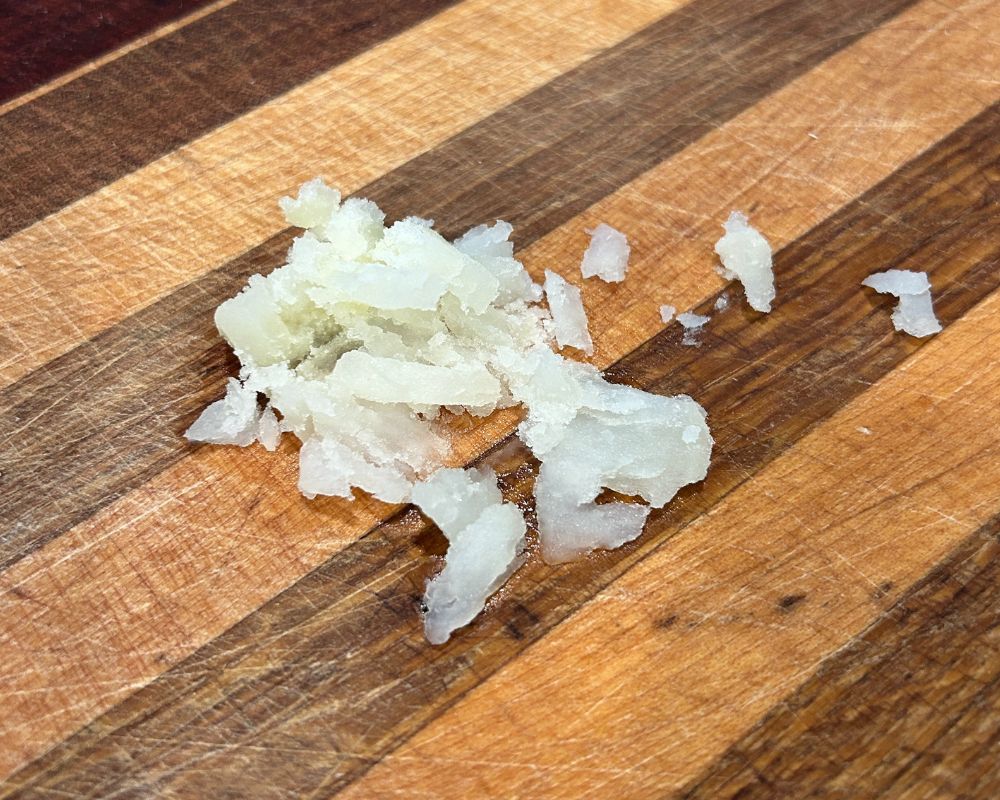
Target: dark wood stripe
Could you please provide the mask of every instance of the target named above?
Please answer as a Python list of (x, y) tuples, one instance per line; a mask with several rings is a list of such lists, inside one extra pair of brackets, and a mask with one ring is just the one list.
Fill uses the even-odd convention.
[[(994, 106), (777, 255), (778, 300), (766, 318), (736, 306), (716, 315), (700, 348), (682, 347), (677, 325), (667, 329), (614, 367), (611, 376), (662, 393), (689, 392), (706, 406), (717, 444), (708, 480), (683, 491), (668, 508), (653, 515), (647, 534), (631, 546), (556, 568), (532, 560), (515, 576), (492, 611), (442, 648), (424, 642), (416, 610), (424, 583), (434, 568), (428, 555), (442, 551), (442, 538), (413, 511), (405, 511), (342, 552), (208, 645), (15, 776), (5, 797), (36, 798), (68, 795), (201, 797), (224, 785), (237, 797), (331, 796), (570, 615), (591, 597), (748, 479), (924, 344), (890, 331), (889, 303), (864, 293), (858, 284), (875, 268), (915, 262), (927, 266), (937, 291), (935, 308), (948, 326), (999, 286), (1000, 242), (987, 234), (995, 220), (1000, 152), (1000, 109)], [(534, 465), (516, 441), (506, 441), (485, 458), (500, 474), (507, 497), (529, 504)]]
[(1000, 549), (1000, 520), (998, 516), (967, 540), (867, 630), (823, 666), (790, 698), (782, 703), (679, 796), (689, 799), (840, 797), (865, 798), (995, 798), (1000, 796)]
[(120, 47), (159, 26), (173, 21), (207, 4), (212, 0), (103, 0), (98, 4), (88, 4), (75, 0), (46, 0), (42, 2), (25, 2), (21, 0), (0, 0), (0, 78), (0, 103), (38, 87), (56, 77)]
[(452, 4), (455, 0), (312, 0), (290, 6), (270, 0), (241, 0), (105, 65), (0, 117), (0, 238), (4, 238), (55, 211), (396, 34)]
[[(379, 202), (392, 218), (415, 213), (435, 218), (446, 233), (453, 234), (479, 222), (501, 217), (514, 222), (518, 245), (525, 246), (793, 78), (906, 6), (909, 0), (872, 4), (857, 0), (820, 4), (773, 0), (733, 4), (723, 0), (699, 0), (654, 24), (599, 57), (547, 85), (359, 191)], [(0, 566), (8, 566), (188, 453), (179, 435), (201, 407), (222, 391), (226, 360), (210, 322), (214, 306), (237, 291), (248, 275), (280, 264), (291, 238), (286, 231), (208, 276), (168, 296), (0, 392), (0, 422), (11, 435), (0, 462)], [(39, 504), (38, 497), (60, 498)]]

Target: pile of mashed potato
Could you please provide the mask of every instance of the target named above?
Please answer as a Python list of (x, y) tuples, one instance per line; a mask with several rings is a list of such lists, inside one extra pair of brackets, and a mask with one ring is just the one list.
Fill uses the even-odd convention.
[[(207, 408), (186, 433), (194, 441), (245, 446), (257, 441), (273, 450), (284, 432), (299, 438), (299, 490), (308, 497), (327, 495), (351, 498), (357, 488), (390, 503), (415, 502), (450, 540), (445, 566), (427, 585), (425, 629), (429, 641), (440, 644), (479, 613), (487, 599), (523, 563), (527, 526), (520, 509), (503, 501), (494, 475), (486, 470), (441, 469), (449, 444), (440, 415), (466, 412), (480, 417), (510, 405), (524, 408), (519, 434), (541, 463), (535, 490), (541, 554), (551, 563), (572, 559), (597, 548), (614, 548), (639, 536), (651, 507), (663, 507), (681, 487), (705, 477), (713, 444), (703, 409), (688, 396), (665, 397), (607, 382), (593, 366), (563, 357), (553, 348), (568, 345), (590, 354), (592, 345), (579, 290), (553, 271), (547, 272), (543, 291), (514, 256), (509, 223), (475, 227), (452, 243), (434, 230), (432, 221), (410, 217), (386, 226), (383, 212), (369, 200), (342, 197), (318, 179), (304, 184), (297, 197), (280, 201), (288, 223), (306, 230), (293, 243), (285, 265), (266, 276), (253, 275), (241, 293), (216, 309), (215, 323), (242, 363), (239, 378), (230, 379), (225, 397)], [(595, 503), (604, 488), (646, 501)]]

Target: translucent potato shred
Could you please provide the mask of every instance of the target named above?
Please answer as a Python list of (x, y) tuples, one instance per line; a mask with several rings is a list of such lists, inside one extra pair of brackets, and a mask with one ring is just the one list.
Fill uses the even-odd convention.
[[(308, 498), (326, 494), (351, 499), (356, 488), (390, 503), (414, 502), (439, 526), (450, 542), (443, 570), (428, 582), (424, 626), (429, 641), (439, 644), (472, 619), (523, 560), (527, 527), (520, 509), (504, 500), (490, 471), (441, 469), (449, 441), (437, 419), (443, 411), (484, 416), (501, 407), (522, 405), (525, 416), (518, 433), (542, 463), (535, 487), (541, 555), (552, 563), (572, 559), (597, 548), (614, 548), (639, 536), (651, 507), (663, 507), (683, 485), (703, 479), (713, 445), (703, 409), (688, 396), (665, 397), (606, 382), (596, 368), (556, 354), (554, 344), (593, 351), (579, 290), (551, 271), (546, 274), (548, 309), (540, 303), (543, 293), (514, 256), (509, 223), (476, 226), (452, 243), (436, 232), (431, 221), (410, 217), (385, 227), (384, 215), (371, 200), (347, 199), (318, 179), (302, 185), (297, 197), (279, 201), (289, 223), (305, 229), (292, 245), (286, 264), (266, 276), (253, 275), (241, 293), (217, 308), (215, 323), (242, 363), (239, 378), (230, 379), (225, 397), (207, 408), (186, 433), (189, 440), (246, 446), (256, 441), (273, 450), (284, 432), (299, 438), (299, 488)], [(604, 488), (643, 498), (649, 504), (595, 501)]]
[(749, 224), (747, 216), (738, 211), (732, 211), (723, 226), (725, 233), (716, 244), (715, 249), (723, 264), (722, 276), (730, 280), (736, 279), (742, 283), (748, 303), (754, 310), (765, 313), (771, 311), (771, 304), (776, 295), (773, 270), (772, 249), (769, 243), (761, 233)]
[(869, 276), (861, 284), (881, 293), (890, 294), (898, 298), (898, 304), (891, 317), (895, 330), (905, 332), (919, 339), (940, 332), (942, 327), (934, 312), (931, 294), (931, 285), (925, 272), (890, 269)]

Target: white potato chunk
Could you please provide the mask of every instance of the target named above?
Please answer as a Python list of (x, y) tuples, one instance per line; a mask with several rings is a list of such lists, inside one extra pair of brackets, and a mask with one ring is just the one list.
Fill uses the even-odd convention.
[(401, 470), (391, 465), (378, 465), (366, 460), (348, 445), (335, 440), (318, 437), (307, 438), (300, 450), (299, 473), (299, 489), (308, 499), (320, 495), (344, 497), (353, 500), (352, 487), (358, 487), (387, 502), (398, 503), (408, 501), (412, 482)]
[(482, 610), (486, 601), (506, 580), (519, 564), (525, 541), (526, 524), (520, 510), (512, 504), (503, 502), (492, 470), (442, 469), (413, 488), (413, 500), (438, 526), (450, 541), (444, 569), (428, 582), (424, 602), (426, 608), (424, 624), (426, 637), (433, 645), (446, 642), (454, 630), (471, 622)]
[(481, 313), (495, 300), (499, 292), (499, 281), (482, 264), (459, 250), (434, 230), (428, 221), (415, 218), (407, 218), (392, 225), (371, 252), (372, 259), (393, 267), (417, 267), (445, 281), (451, 294), (455, 296), (466, 310), (472, 313)]
[(499, 286), (498, 304), (503, 305), (520, 300), (535, 302), (541, 299), (541, 288), (532, 282), (530, 276), (519, 261), (513, 257), (513, 244), (508, 240), (513, 230), (509, 223), (498, 219), (493, 226), (479, 225), (469, 230), (455, 242), (456, 249), (478, 261), (482, 265), (497, 279)]
[(892, 315), (893, 325), (897, 331), (902, 331), (916, 337), (921, 338), (938, 333), (943, 329), (933, 310), (933, 305), (930, 290), (921, 294), (900, 296), (898, 304)]
[(627, 387), (612, 385), (600, 379), (591, 382), (578, 415), (565, 429), (559, 443), (545, 454), (535, 489), (542, 554), (548, 562), (561, 562), (598, 548), (613, 548), (640, 535), (648, 508), (622, 503), (594, 504), (594, 500), (604, 488), (628, 495), (641, 497), (653, 507), (662, 507), (685, 485), (702, 480), (707, 473), (712, 444), (703, 409), (688, 396), (662, 397)]
[(339, 206), (341, 197), (340, 192), (326, 185), (322, 179), (316, 178), (307, 182), (300, 187), (297, 197), (284, 197), (279, 200), (279, 205), (290, 225), (308, 229), (323, 226)]
[(725, 277), (738, 280), (742, 283), (749, 305), (759, 312), (769, 312), (776, 294), (775, 290), (771, 246), (761, 233), (749, 225), (746, 215), (734, 210), (724, 224), (725, 235), (715, 244), (715, 250), (722, 260)]
[[(231, 379), (225, 397), (207, 408), (186, 433), (191, 440), (244, 446), (256, 441), (275, 451), (284, 431), (300, 439), (298, 489), (308, 498), (324, 495), (352, 499), (358, 489), (388, 503), (416, 502), (450, 540), (444, 567), (426, 586), (424, 629), (431, 643), (444, 643), (455, 630), (469, 623), (524, 559), (526, 524), (520, 509), (504, 501), (491, 470), (441, 469), (449, 448), (447, 413), (485, 416), (497, 408), (524, 406), (519, 434), (542, 464), (536, 485), (538, 527), (543, 557), (555, 563), (639, 537), (651, 509), (667, 503), (680, 487), (704, 477), (712, 445), (703, 410), (690, 397), (662, 397), (605, 381), (595, 366), (566, 359), (552, 350), (556, 344), (594, 353), (581, 291), (552, 270), (545, 273), (544, 294), (515, 256), (509, 223), (475, 226), (451, 243), (434, 230), (432, 221), (410, 216), (386, 228), (383, 212), (370, 200), (348, 198), (316, 179), (279, 202), (289, 223), (305, 228), (288, 251), (287, 263), (267, 275), (252, 275), (243, 291), (216, 309), (216, 325), (241, 361), (240, 380)], [(593, 230), (582, 273), (615, 282), (625, 277), (629, 253), (626, 237), (606, 224)], [(606, 488), (643, 502), (596, 502)], [(704, 324), (689, 314), (680, 316), (681, 323)], [(268, 399), (262, 412), (257, 393)]]
[(604, 223), (600, 223), (596, 228), (589, 232), (591, 240), (581, 263), (581, 273), (584, 278), (596, 276), (607, 282), (619, 282), (625, 279), (630, 252), (626, 236), (621, 232)]
[(589, 355), (593, 355), (593, 343), (588, 329), (586, 312), (583, 306), (580, 290), (570, 284), (558, 274), (546, 269), (544, 288), (554, 326), (555, 337), (560, 347), (571, 346), (581, 350)]
[(500, 397), (500, 382), (484, 365), (472, 364), (444, 367), (375, 356), (356, 350), (344, 354), (337, 362), (332, 374), (333, 384), (357, 397), (379, 403), (397, 403), (478, 407), (495, 405)]
[(184, 434), (189, 441), (219, 444), (231, 444), (243, 447), (253, 443), (257, 437), (257, 427), (260, 411), (257, 401), (257, 393), (251, 389), (244, 387), (237, 379), (230, 378), (227, 383), (227, 391), (224, 398), (209, 405), (188, 429)]
[(942, 327), (934, 312), (931, 294), (931, 285), (925, 272), (920, 272), (893, 269), (876, 273), (865, 279), (862, 283), (880, 293), (892, 294), (900, 300), (892, 314), (893, 328), (919, 338), (935, 334), (941, 331)]
[(374, 247), (384, 234), (384, 214), (373, 201), (359, 198), (349, 198), (337, 209), (330, 214), (327, 220), (318, 227), (320, 238), (332, 244), (335, 252), (341, 259), (352, 260), (362, 258)]
[(337, 265), (336, 271), (322, 286), (314, 286), (307, 290), (309, 298), (319, 306), (336, 315), (338, 304), (358, 304), (381, 310), (397, 310), (408, 309), (434, 311), (448, 289), (448, 284), (442, 278), (416, 266), (398, 266), (373, 269), (369, 264), (344, 262)]
[(257, 439), (265, 449), (272, 452), (276, 450), (279, 444), (281, 435), (281, 430), (279, 422), (271, 404), (268, 404), (263, 411), (258, 421)]
[(701, 315), (691, 312), (685, 312), (677, 315), (677, 320), (685, 330), (682, 339), (682, 345), (689, 346), (700, 346), (700, 334), (705, 325), (711, 320), (707, 315)]
[(614, 549), (640, 536), (650, 511), (648, 506), (631, 503), (615, 503), (596, 504), (593, 500), (581, 501), (578, 486), (565, 474), (560, 474), (554, 466), (543, 462), (535, 485), (536, 509), (543, 558), (550, 563), (560, 563), (576, 559), (595, 549)]
[(929, 292), (932, 288), (926, 273), (895, 269), (891, 269), (882, 272), (874, 273), (864, 280), (861, 284), (871, 288), (880, 293), (887, 293), (899, 297), (906, 295), (917, 295)]

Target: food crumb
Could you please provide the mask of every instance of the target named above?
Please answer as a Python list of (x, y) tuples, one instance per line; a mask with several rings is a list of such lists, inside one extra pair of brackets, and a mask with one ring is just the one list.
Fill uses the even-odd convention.
[(721, 257), (724, 277), (729, 280), (737, 279), (742, 283), (748, 303), (754, 310), (765, 313), (769, 312), (776, 294), (775, 290), (771, 246), (762, 234), (749, 224), (747, 216), (734, 210), (724, 224), (725, 233), (715, 245), (715, 251)]
[(943, 329), (934, 313), (931, 295), (931, 285), (925, 272), (891, 269), (886, 271), (872, 274), (861, 283), (880, 293), (892, 294), (900, 300), (892, 314), (892, 320), (895, 330), (904, 332), (918, 338), (924, 337), (938, 333)]
[(705, 315), (701, 315), (691, 312), (685, 312), (677, 316), (677, 320), (684, 328), (691, 330), (703, 327), (711, 318)]
[(620, 282), (625, 278), (630, 251), (626, 236), (621, 232), (604, 223), (600, 223), (597, 227), (586, 232), (591, 235), (591, 241), (584, 255), (581, 265), (581, 273), (584, 278), (596, 276), (606, 282)]
[(580, 290), (570, 284), (558, 274), (550, 270), (545, 270), (544, 291), (551, 315), (556, 340), (560, 347), (571, 346), (581, 350), (588, 355), (593, 355), (594, 349), (593, 342), (588, 329), (588, 320), (583, 304)]
[(704, 315), (700, 315), (692, 312), (685, 312), (677, 316), (677, 321), (686, 329), (682, 338), (682, 345), (691, 346), (700, 346), (700, 341), (698, 335), (703, 327), (709, 322), (710, 318)]

